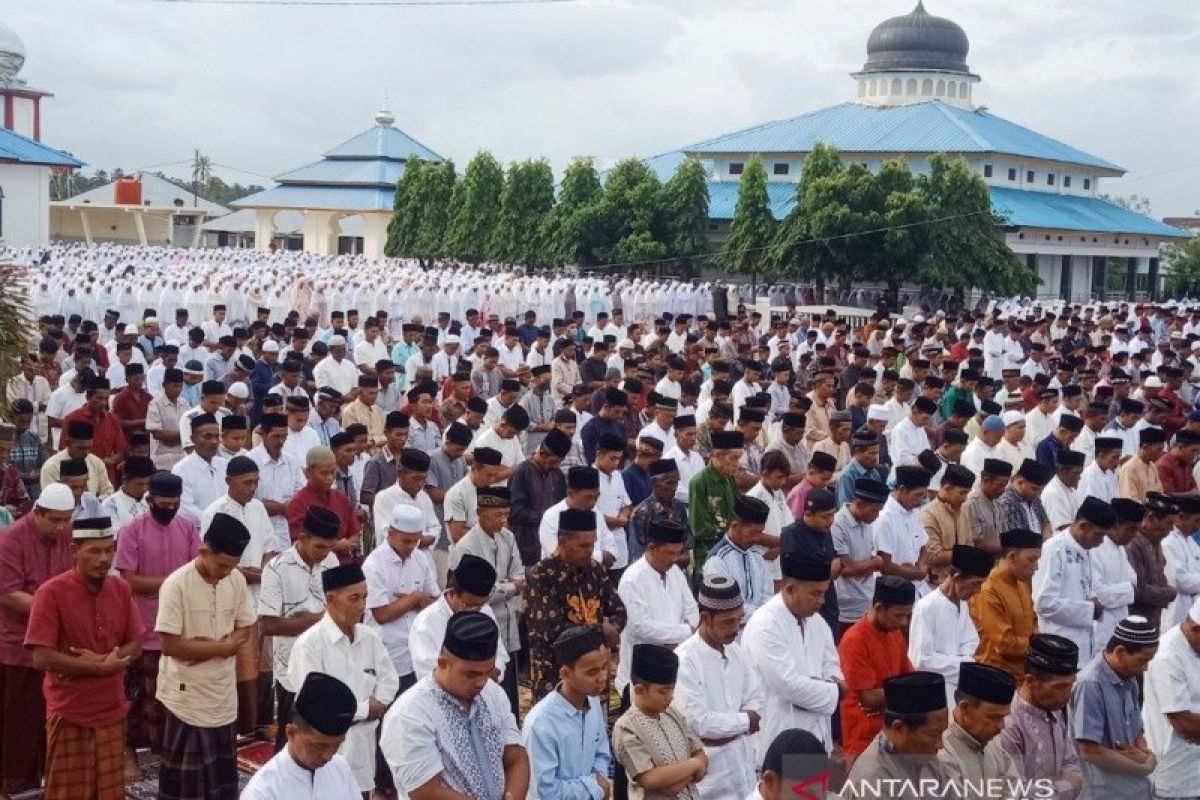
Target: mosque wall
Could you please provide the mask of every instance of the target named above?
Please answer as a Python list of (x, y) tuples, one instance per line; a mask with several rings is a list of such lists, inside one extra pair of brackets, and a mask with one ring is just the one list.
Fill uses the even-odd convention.
[(0, 204), (0, 238), (6, 245), (23, 246), (47, 244), (49, 240), (49, 205), (50, 167), (16, 164), (0, 164), (0, 190), (3, 194)]

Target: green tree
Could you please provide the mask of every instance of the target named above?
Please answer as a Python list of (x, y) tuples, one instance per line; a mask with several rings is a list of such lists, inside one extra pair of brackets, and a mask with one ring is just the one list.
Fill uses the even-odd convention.
[(416, 238), (419, 220), (418, 198), (420, 186), (425, 171), (430, 165), (417, 157), (406, 161), (404, 172), (398, 182), (394, 197), (393, 214), (389, 222), (385, 252), (388, 257), (402, 257), (411, 254)]
[(473, 263), (478, 263), (486, 258), (498, 222), (504, 178), (503, 170), (498, 162), (490, 152), (482, 151), (475, 155), (468, 164), (462, 180), (456, 184), (455, 190), (459, 197), (458, 201), (451, 204), (453, 215), (447, 232), (446, 251), (452, 257)]
[(761, 157), (754, 155), (746, 165), (739, 186), (738, 198), (730, 228), (730, 234), (719, 254), (718, 261), (730, 272), (751, 274), (752, 284), (756, 288), (757, 275), (768, 261), (768, 251), (778, 226), (770, 210), (766, 171)]
[(662, 204), (665, 217), (668, 255), (687, 267), (694, 267), (695, 260), (708, 252), (709, 243), (706, 235), (709, 221), (709, 197), (706, 172), (702, 163), (696, 159), (688, 158), (681, 164), (662, 190)]
[(499, 220), (493, 235), (491, 250), (492, 258), (505, 263), (530, 267), (544, 265), (551, 262), (549, 250), (541, 235), (546, 217), (554, 206), (554, 179), (552, 169), (544, 159), (511, 164), (509, 168), (501, 195)]
[[(0, 282), (6, 287), (4, 292), (0, 292), (0, 385), (7, 386), (10, 379), (20, 373), (21, 357), (28, 351), (29, 343), (28, 334), (32, 327), (33, 317), (25, 287), (27, 283), (24, 272), (11, 263), (0, 263)], [(0, 404), (0, 419), (9, 420), (11, 415), (11, 404), (6, 400)]]
[(202, 154), (197, 147), (194, 152), (191, 170), (193, 201), (193, 206), (198, 206), (198, 199), (201, 189), (207, 186), (212, 177), (212, 162), (210, 158)]
[(422, 259), (431, 259), (445, 255), (443, 248), (451, 200), (457, 178), (453, 161), (444, 161), (437, 164), (432, 164), (423, 170), (422, 179), (418, 182), (416, 208), (417, 213), (416, 232), (413, 242), (412, 255)]
[(1168, 297), (1180, 297), (1184, 296), (1195, 297), (1200, 293), (1200, 237), (1194, 235), (1192, 238), (1168, 246), (1163, 257), (1165, 281), (1165, 292)]
[(930, 172), (919, 180), (919, 186), (926, 199), (931, 217), (929, 228), (930, 251), (917, 278), (922, 285), (949, 288), (960, 303), (966, 290), (974, 288), (986, 293), (1001, 295), (1035, 294), (1038, 278), (1004, 243), (1001, 230), (1006, 220), (993, 211), (987, 183), (960, 158), (951, 159), (936, 153), (930, 160)]
[(834, 254), (823, 243), (811, 241), (815, 221), (813, 217), (819, 210), (813, 188), (818, 182), (838, 180), (845, 171), (837, 149), (818, 141), (806, 158), (792, 209), (779, 226), (772, 242), (765, 265), (772, 274), (781, 277), (812, 280), (816, 284), (818, 300), (822, 297), (826, 281), (836, 276), (840, 267)]
[(930, 207), (919, 188), (906, 159), (894, 159), (885, 163), (878, 174), (873, 177), (876, 189), (872, 196), (877, 205), (872, 211), (872, 225), (880, 232), (853, 238), (859, 246), (856, 256), (861, 266), (861, 277), (886, 283), (890, 296), (896, 297), (902, 283), (920, 272), (928, 255), (931, 244), (929, 221)]
[(606, 217), (607, 209), (603, 207), (604, 190), (592, 159), (578, 157), (570, 163), (564, 172), (556, 204), (545, 220), (542, 236), (548, 247), (552, 262), (590, 266), (601, 262), (597, 252), (611, 250), (611, 228)]
[(662, 186), (655, 172), (641, 160), (630, 158), (621, 161), (609, 172), (604, 186), (603, 213), (595, 215), (607, 226), (611, 250), (598, 253), (604, 262), (627, 264), (635, 268), (649, 265), (666, 257), (668, 251), (662, 200)]

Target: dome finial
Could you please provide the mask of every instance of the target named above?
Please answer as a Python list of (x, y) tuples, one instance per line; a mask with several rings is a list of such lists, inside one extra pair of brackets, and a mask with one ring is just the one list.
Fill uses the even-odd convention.
[(375, 120), (378, 125), (386, 127), (390, 126), (395, 122), (395, 117), (388, 108), (388, 97), (386, 91), (383, 96), (383, 100), (380, 108), (375, 115)]
[(17, 76), (25, 61), (25, 48), (21, 38), (10, 28), (0, 21), (0, 82), (7, 83), (21, 83)]

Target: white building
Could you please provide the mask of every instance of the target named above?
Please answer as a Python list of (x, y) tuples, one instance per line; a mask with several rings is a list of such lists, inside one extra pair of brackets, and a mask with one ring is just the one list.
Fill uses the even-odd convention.
[(18, 76), (25, 61), (25, 48), (19, 37), (0, 22), (0, 105), (3, 117), (3, 127), (0, 131), (0, 242), (17, 247), (46, 244), (50, 238), (49, 204), (51, 175), (59, 171), (78, 169), (84, 163), (67, 153), (41, 144), (42, 115), (42, 99), (52, 96), (49, 92), (35, 88)]
[(837, 147), (845, 163), (859, 162), (876, 172), (885, 161), (904, 156), (915, 172), (928, 171), (928, 158), (937, 152), (964, 158), (989, 184), (993, 209), (1006, 219), (1004, 240), (1040, 278), (1039, 295), (1080, 301), (1104, 293), (1108, 258), (1121, 258), (1126, 268), (1126, 290), (1158, 291), (1160, 247), (1188, 233), (1100, 198), (1100, 180), (1125, 175), (1119, 166), (1010, 121), (974, 104), (979, 77), (967, 65), (969, 42), (964, 30), (952, 21), (929, 15), (920, 1), (911, 13), (884, 21), (869, 35), (866, 64), (855, 74), (855, 96), (851, 102), (763, 124), (703, 141), (647, 161), (665, 180), (685, 157), (698, 157), (710, 170), (710, 233), (719, 238), (726, 234), (736, 205), (740, 177), (749, 158), (757, 153), (765, 161), (772, 212), (781, 219), (791, 210), (807, 153), (819, 142)]

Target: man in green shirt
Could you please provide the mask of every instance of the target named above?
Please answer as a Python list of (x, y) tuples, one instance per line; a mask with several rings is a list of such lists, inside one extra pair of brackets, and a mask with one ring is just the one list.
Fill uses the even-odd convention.
[(733, 518), (733, 506), (738, 493), (734, 478), (744, 447), (744, 437), (740, 431), (712, 431), (712, 451), (707, 466), (692, 477), (689, 486), (689, 523), (694, 536), (693, 575), (701, 575), (709, 549), (721, 539)]

